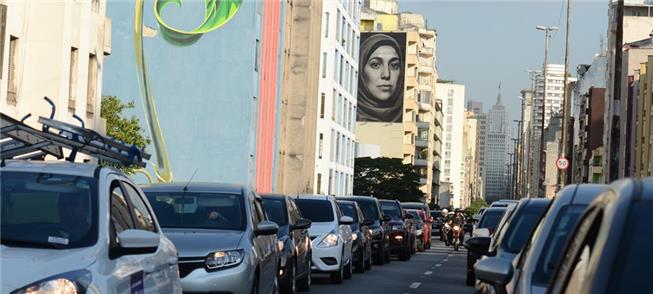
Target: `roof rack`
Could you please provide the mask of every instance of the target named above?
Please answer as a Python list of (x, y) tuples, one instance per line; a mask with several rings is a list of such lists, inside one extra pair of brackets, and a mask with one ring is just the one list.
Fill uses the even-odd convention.
[(31, 114), (26, 115), (23, 119), (19, 121), (0, 112), (1, 121), (0, 126), (0, 155), (2, 160), (9, 159), (43, 160), (45, 156), (50, 155), (58, 159), (63, 159), (64, 155), (63, 149), (71, 150), (69, 156), (64, 159), (66, 160), (74, 163), (77, 153), (82, 153), (96, 158), (101, 161), (109, 162), (123, 166), (129, 166), (146, 167), (144, 160), (150, 159), (151, 155), (136, 146), (100, 134), (93, 130), (85, 128), (82, 120), (77, 115), (73, 117), (81, 122), (81, 127), (53, 119), (56, 108), (49, 98), (43, 97), (52, 107), (51, 118), (39, 117), (38, 121), (42, 126), (42, 130), (38, 130), (23, 123)]

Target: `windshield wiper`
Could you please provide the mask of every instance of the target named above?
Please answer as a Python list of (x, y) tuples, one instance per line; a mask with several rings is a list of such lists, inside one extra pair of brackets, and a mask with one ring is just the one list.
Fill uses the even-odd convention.
[(32, 240), (23, 240), (17, 239), (1, 238), (0, 243), (3, 245), (11, 247), (28, 247), (41, 248), (58, 249), (62, 249), (66, 248), (66, 246), (59, 244), (45, 242), (41, 242)]

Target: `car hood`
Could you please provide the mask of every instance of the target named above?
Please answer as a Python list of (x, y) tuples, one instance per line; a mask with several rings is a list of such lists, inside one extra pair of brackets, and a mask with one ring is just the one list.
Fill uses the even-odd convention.
[(334, 223), (328, 222), (330, 223), (318, 222), (313, 222), (308, 230), (311, 237), (316, 236), (320, 236), (328, 233), (334, 230), (336, 228), (335, 227)]
[(2, 256), (2, 262), (0, 262), (2, 293), (8, 293), (19, 288), (40, 280), (56, 275), (87, 268), (95, 262), (98, 255), (97, 248), (93, 247), (60, 250), (54, 249), (28, 248), (11, 247), (0, 245), (0, 256)]
[(218, 250), (228, 250), (237, 249), (242, 238), (245, 233), (244, 231), (224, 230), (190, 229), (163, 229), (164, 234), (173, 242), (177, 249), (180, 257), (203, 257)]

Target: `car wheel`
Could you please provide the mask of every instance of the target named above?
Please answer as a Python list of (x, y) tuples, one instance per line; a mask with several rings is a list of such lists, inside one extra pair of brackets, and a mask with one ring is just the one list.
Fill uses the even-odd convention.
[(351, 279), (353, 275), (352, 262), (351, 258), (350, 260), (346, 266), (345, 265), (344, 272), (344, 278), (347, 279)]
[(359, 253), (359, 257), (357, 262), (356, 263), (355, 269), (356, 273), (363, 273), (365, 270), (365, 266), (366, 256), (365, 251), (366, 250), (362, 249), (361, 250)]
[(293, 294), (297, 292), (296, 274), (297, 270), (296, 264), (295, 262), (291, 263), (293, 264), (289, 271), (286, 274), (286, 278), (284, 282), (282, 283), (281, 287), (281, 291), (282, 293), (286, 293)]
[(341, 263), (339, 268), (336, 272), (332, 272), (330, 275), (331, 282), (335, 284), (340, 284), (344, 281), (343, 280), (344, 273), (342, 264)]
[(306, 291), (310, 291), (312, 282), (312, 279), (311, 262), (309, 258), (307, 269), (308, 269), (306, 276), (302, 278), (298, 281), (297, 287), (299, 291), (305, 292)]
[(384, 265), (385, 261), (385, 257), (383, 251), (380, 252), (379, 252), (375, 255), (374, 256), (374, 261), (375, 265)]
[(369, 248), (368, 253), (369, 254), (367, 259), (365, 259), (365, 263), (364, 266), (365, 270), (371, 270), (372, 266), (372, 257), (371, 248)]

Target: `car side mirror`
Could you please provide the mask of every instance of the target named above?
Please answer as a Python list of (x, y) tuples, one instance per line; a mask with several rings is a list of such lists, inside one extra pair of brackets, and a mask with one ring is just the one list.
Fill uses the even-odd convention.
[(383, 215), (382, 220), (385, 222), (389, 222), (391, 219), (389, 216), (385, 215)]
[(364, 220), (361, 224), (364, 226), (370, 226), (374, 224), (374, 221), (372, 220)]
[(301, 218), (303, 219), (298, 219), (294, 225), (293, 226), (293, 230), (296, 229), (306, 229), (310, 228), (311, 224), (312, 224), (311, 220), (305, 219)]
[(496, 258), (493, 257), (489, 258), (485, 258), (478, 261), (474, 267), (474, 270), (477, 278), (482, 281), (500, 287), (504, 286), (511, 281), (513, 274), (513, 269), (512, 265), (508, 260), (501, 258)]
[(473, 252), (481, 254), (486, 255), (488, 254), (489, 246), (491, 241), (491, 237), (475, 237), (468, 239), (465, 243), (465, 247), (469, 250)]
[(261, 221), (256, 227), (254, 231), (255, 235), (257, 236), (272, 235), (277, 234), (279, 228), (277, 224), (273, 222), (267, 221)]
[(481, 237), (490, 237), (490, 234), (488, 229), (486, 228), (476, 228), (478, 229), (474, 229), (472, 233), (474, 236)]
[(160, 237), (158, 233), (142, 230), (131, 229), (123, 231), (117, 235), (118, 243), (120, 247), (114, 252), (109, 254), (115, 257), (125, 255), (153, 253), (156, 252), (160, 241)]
[(350, 225), (354, 223), (354, 219), (348, 216), (343, 216), (339, 219), (339, 223), (343, 225)]

